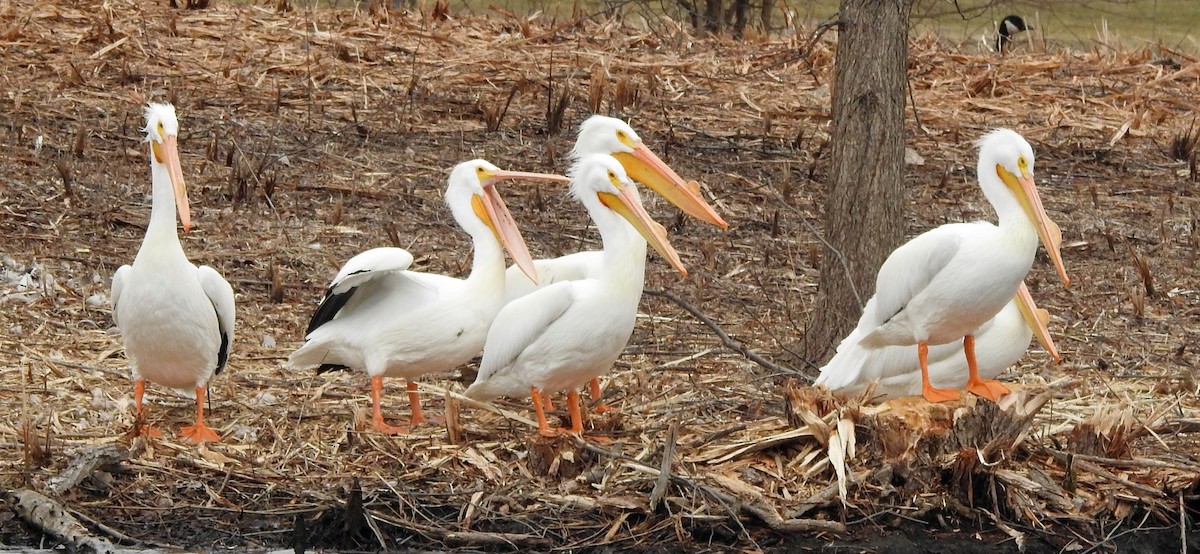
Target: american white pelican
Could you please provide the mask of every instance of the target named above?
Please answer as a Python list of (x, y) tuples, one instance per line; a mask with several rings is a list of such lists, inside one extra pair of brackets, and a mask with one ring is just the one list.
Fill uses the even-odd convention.
[[(571, 154), (572, 162), (576, 163), (584, 157), (595, 154), (607, 154), (618, 160), (628, 177), (650, 188), (694, 218), (725, 229), (729, 226), (700, 195), (697, 183), (685, 181), (650, 149), (626, 122), (612, 117), (593, 115), (582, 124)], [(534, 265), (537, 270), (538, 282), (534, 283), (515, 266), (508, 267), (505, 285), (505, 300), (511, 301), (537, 289), (559, 281), (583, 279), (598, 274), (603, 262), (603, 251), (583, 251), (555, 258), (535, 260)]]
[[(548, 428), (541, 394), (567, 390), (573, 433), (583, 432), (577, 388), (610, 368), (626, 345), (633, 329), (644, 280), (645, 246), (647, 241), (683, 275), (687, 273), (667, 238), (665, 229), (646, 214), (636, 190), (619, 162), (606, 154), (583, 157), (572, 169), (572, 194), (583, 203), (601, 235), (604, 246), (600, 270), (586, 278), (554, 283), (504, 305), (488, 333), (479, 374), (465, 395), (482, 401), (498, 397), (531, 395), (542, 435), (553, 436), (563, 430)], [(631, 225), (638, 235), (628, 231)]]
[[(866, 349), (857, 344), (862, 335), (852, 333), (839, 347), (836, 355), (823, 367), (815, 385), (822, 385), (832, 390), (855, 394), (863, 392), (872, 382), (877, 383), (874, 392), (881, 398), (922, 395), (922, 379), (915, 346), (890, 346), (874, 349)], [(1035, 337), (1058, 363), (1060, 357), (1047, 328), (1049, 315), (1045, 310), (1037, 308), (1023, 281), (1015, 297), (994, 317), (978, 328), (974, 334), (979, 376), (983, 379), (994, 379), (1023, 356), (1027, 350), (1031, 337)], [(960, 342), (929, 346), (928, 371), (931, 383), (938, 388), (963, 389), (968, 383), (969, 371)]]
[(384, 423), (380, 403), (384, 376), (406, 378), (412, 425), (426, 421), (421, 411), (415, 379), (423, 374), (445, 372), (470, 360), (482, 350), (488, 328), (502, 306), (505, 271), (504, 248), (511, 254), (517, 265), (531, 276), (535, 275), (531, 257), (511, 215), (495, 187), (496, 182), (511, 179), (536, 179), (567, 182), (568, 178), (557, 175), (504, 171), (482, 159), (458, 164), (451, 172), (444, 197), (458, 225), (471, 236), (475, 250), (471, 274), (465, 279), (408, 270), (414, 258), (401, 248), (374, 248), (349, 259), (334, 279), (307, 327), (305, 344), (289, 356), (288, 365), (293, 368), (318, 367), (318, 371), (351, 368), (366, 372), (370, 378), (374, 428), (386, 434), (407, 433), (407, 427), (397, 427)]
[(1040, 237), (1064, 282), (1069, 284), (1050, 220), (1045, 213), (1033, 179), (1034, 155), (1031, 146), (1016, 132), (1000, 128), (979, 139), (978, 184), (998, 214), (999, 224), (980, 222), (943, 225), (918, 236), (893, 251), (879, 270), (875, 296), (867, 303), (856, 331), (860, 348), (875, 349), (891, 346), (916, 345), (922, 376), (922, 394), (929, 401), (944, 401), (959, 398), (956, 390), (934, 388), (930, 383), (927, 362), (929, 346), (961, 340), (969, 369), (968, 391), (995, 400), (1009, 391), (1000, 382), (980, 378), (974, 352), (974, 333), (1013, 299), (1022, 280), (1031, 267)]
[[(617, 159), (632, 180), (644, 184), (689, 215), (701, 221), (726, 229), (728, 225), (700, 195), (698, 185), (693, 181), (685, 181), (647, 146), (629, 124), (619, 119), (594, 114), (582, 124), (571, 154), (572, 161), (576, 162), (586, 156), (596, 154), (607, 154)], [(509, 267), (506, 274), (505, 299), (508, 303), (539, 288), (556, 282), (582, 279), (599, 274), (604, 260), (602, 251), (584, 251), (555, 258), (535, 260), (538, 282), (534, 283), (515, 266)], [(599, 378), (591, 380), (589, 385), (594, 402), (601, 398)], [(608, 407), (599, 402), (595, 410), (604, 412)], [(634, 233), (632, 228), (625, 232)]]
[[(185, 231), (190, 228), (190, 212), (177, 146), (178, 123), (173, 105), (151, 103), (146, 110), (146, 142), (150, 143), (150, 159), (152, 179), (152, 210), (145, 237), (132, 265), (124, 265), (114, 273), (110, 295), (114, 320), (120, 330), (134, 379), (134, 393), (139, 426), (145, 421), (142, 402), (146, 380), (196, 396), (196, 425), (182, 427), (180, 435), (196, 442), (219, 442), (220, 436), (204, 423), (204, 403), (208, 380), (225, 368), (229, 355), (235, 321), (234, 294), (230, 285), (213, 269), (207, 266), (196, 267), (188, 261), (177, 236), (175, 214), (176, 207)], [(151, 427), (139, 430), (155, 436), (159, 433)]]

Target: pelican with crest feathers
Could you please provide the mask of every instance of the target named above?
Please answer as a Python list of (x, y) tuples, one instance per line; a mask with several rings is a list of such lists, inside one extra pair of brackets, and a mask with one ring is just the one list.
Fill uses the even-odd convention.
[[(888, 347), (916, 345), (923, 395), (929, 401), (948, 401), (959, 397), (958, 390), (934, 388), (931, 383), (928, 362), (930, 346), (961, 341), (968, 368), (966, 390), (994, 401), (1009, 391), (1001, 382), (981, 377), (976, 359), (974, 334), (1012, 300), (1031, 266), (1040, 238), (1064, 283), (1070, 284), (1060, 254), (1056, 228), (1046, 215), (1034, 181), (1034, 153), (1028, 142), (1013, 130), (997, 129), (979, 139), (978, 181), (981, 188), (998, 215), (998, 224), (983, 222), (947, 224), (925, 232), (896, 249), (882, 264), (877, 278), (876, 293), (866, 305), (857, 327), (838, 349), (860, 348), (869, 351)], [(836, 383), (851, 375), (874, 371), (862, 368), (873, 356), (857, 356), (822, 371), (823, 382)]]
[(531, 396), (541, 435), (553, 436), (565, 431), (547, 426), (542, 395), (567, 390), (572, 433), (583, 433), (578, 388), (609, 369), (618, 357), (632, 334), (643, 285), (647, 242), (685, 277), (687, 272), (667, 238), (665, 229), (646, 214), (637, 191), (620, 163), (610, 155), (593, 155), (582, 158), (571, 170), (573, 196), (585, 206), (601, 236), (604, 247), (600, 266), (585, 278), (555, 282), (506, 304), (489, 330), (477, 379), (465, 392), (468, 397), (486, 401), (501, 396)]
[(152, 181), (152, 207), (145, 237), (132, 265), (123, 265), (113, 276), (110, 296), (114, 321), (120, 330), (133, 376), (138, 431), (154, 436), (160, 433), (152, 427), (144, 426), (143, 397), (146, 381), (179, 390), (196, 398), (196, 424), (182, 428), (179, 435), (197, 442), (217, 442), (221, 437), (204, 423), (204, 404), (208, 381), (225, 367), (232, 343), (235, 319), (233, 290), (217, 271), (207, 266), (198, 267), (189, 262), (177, 235), (175, 214), (177, 210), (185, 232), (190, 229), (190, 210), (177, 145), (179, 127), (174, 107), (169, 104), (150, 104), (146, 110), (146, 140), (149, 144)]
[(568, 178), (559, 175), (505, 171), (482, 159), (458, 164), (450, 174), (445, 199), (458, 225), (472, 237), (474, 257), (470, 275), (464, 279), (409, 270), (414, 256), (401, 248), (375, 248), (352, 257), (340, 270), (308, 324), (305, 344), (289, 356), (288, 365), (293, 368), (317, 367), (321, 371), (350, 368), (363, 371), (370, 377), (374, 429), (387, 434), (405, 433), (409, 428), (389, 425), (382, 419), (381, 402), (384, 376), (406, 378), (412, 425), (426, 422), (421, 410), (416, 379), (424, 374), (445, 372), (470, 360), (481, 352), (488, 329), (503, 303), (505, 273), (504, 250), (508, 251), (516, 263), (530, 278), (537, 279), (531, 257), (510, 213), (495, 187), (502, 180), (529, 179), (567, 182)]
[[(573, 163), (589, 155), (604, 154), (610, 155), (620, 163), (630, 179), (646, 186), (693, 218), (724, 229), (728, 229), (728, 223), (701, 197), (697, 183), (685, 180), (648, 147), (632, 127), (620, 119), (594, 114), (582, 123), (570, 156)], [(510, 302), (542, 287), (561, 281), (577, 280), (600, 274), (605, 259), (603, 251), (584, 251), (553, 258), (534, 260), (539, 281), (533, 282), (515, 265), (508, 268), (505, 283), (505, 300)], [(593, 379), (589, 384), (593, 400), (598, 402), (601, 397), (599, 379)], [(603, 411), (608, 408), (600, 402), (596, 410)], [(635, 233), (630, 227), (626, 232)]]

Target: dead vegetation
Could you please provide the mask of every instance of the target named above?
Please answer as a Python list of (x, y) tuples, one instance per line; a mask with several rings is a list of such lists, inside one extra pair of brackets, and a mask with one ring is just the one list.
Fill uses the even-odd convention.
[[(1040, 542), (1064, 549), (1109, 548), (1112, 528), (1179, 527), (1196, 504), (1198, 294), (1194, 116), (1200, 62), (1186, 54), (1161, 50), (1035, 53), (998, 58), (950, 49), (927, 37), (911, 43), (911, 229), (992, 216), (974, 184), (972, 141), (988, 126), (1014, 126), (1035, 144), (1043, 200), (1063, 229), (1072, 288), (1063, 290), (1041, 260), (1028, 280), (1067, 361), (1055, 367), (1037, 350), (1008, 375), (1020, 385), (1005, 411), (987, 403), (865, 405), (803, 387), (820, 361), (798, 358), (821, 256), (819, 236), (834, 36), (807, 42), (702, 40), (663, 24), (652, 33), (617, 21), (458, 17), (443, 3), (425, 13), (325, 11), (220, 4), (199, 11), (120, 0), (71, 4), (16, 1), (0, 5), (0, 57), (6, 93), (0, 98), (2, 301), (0, 323), (0, 407), (13, 416), (0, 425), (4, 488), (47, 492), (98, 538), (143, 546), (534, 549), (607, 545), (646, 549), (659, 545), (767, 547), (917, 521), (933, 530), (983, 527), (986, 541)], [(458, 161), (481, 155), (503, 167), (562, 171), (575, 125), (592, 110), (626, 117), (681, 175), (696, 179), (733, 228), (724, 233), (690, 222), (650, 197), (649, 208), (671, 231), (691, 275), (681, 282), (656, 260), (650, 264), (648, 294), (630, 348), (609, 377), (606, 401), (619, 409), (591, 422), (614, 442), (533, 440), (524, 403), (478, 406), (456, 396), (470, 371), (421, 384), (432, 412), (459, 410), (461, 426), (391, 439), (366, 430), (366, 384), (359, 374), (311, 375), (282, 369), (323, 286), (344, 260), (369, 246), (410, 247), (421, 269), (462, 275), (470, 257), (441, 200), (445, 172)], [(142, 96), (177, 104), (196, 228), (183, 239), (192, 260), (217, 267), (237, 289), (239, 328), (230, 370), (213, 384), (211, 416), (226, 442), (202, 448), (168, 438), (148, 444), (122, 437), (132, 423), (130, 384), (106, 303), (109, 276), (136, 252), (148, 213), (148, 181), (140, 133)], [(596, 245), (581, 211), (559, 189), (513, 186), (503, 190), (535, 254), (556, 255)], [(191, 417), (189, 402), (153, 389), (150, 416), (169, 432)], [(11, 517), (0, 522), (0, 543), (37, 544), (33, 529)], [(391, 394), (386, 407), (400, 416), (402, 396)], [(1149, 62), (1164, 56), (1179, 61), (1175, 68)]]

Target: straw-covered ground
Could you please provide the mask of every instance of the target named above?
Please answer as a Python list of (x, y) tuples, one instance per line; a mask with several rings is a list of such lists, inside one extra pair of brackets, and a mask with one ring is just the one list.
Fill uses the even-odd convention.
[[(1059, 366), (1037, 347), (1005, 377), (1020, 384), (1005, 411), (983, 401), (932, 407), (911, 400), (874, 407), (807, 389), (819, 361), (799, 357), (820, 267), (823, 180), (828, 170), (832, 33), (810, 43), (804, 28), (790, 41), (700, 39), (666, 22), (642, 27), (615, 20), (444, 16), (444, 11), (284, 11), (253, 5), (184, 10), (128, 0), (0, 3), (0, 247), (4, 268), (0, 320), (0, 474), (16, 510), (0, 518), (0, 544), (54, 544), (29, 522), (55, 520), (28, 511), (37, 490), (71, 511), (91, 537), (143, 547), (547, 550), (580, 547), (691, 550), (851, 544), (887, 551), (926, 551), (932, 537), (953, 550), (1107, 551), (1139, 530), (1166, 529), (1153, 545), (1176, 551), (1197, 505), (1197, 341), (1200, 336), (1198, 194), (1192, 133), (1200, 87), (1200, 61), (1169, 50), (1045, 52), (1022, 49), (1004, 59), (914, 36), (911, 45), (909, 228), (913, 234), (946, 222), (993, 217), (974, 181), (973, 139), (992, 126), (1013, 126), (1034, 144), (1043, 201), (1064, 232), (1071, 288), (1063, 288), (1042, 256), (1028, 279), (1065, 359)], [(323, 288), (343, 261), (370, 246), (399, 245), (414, 251), (419, 269), (463, 276), (471, 253), (440, 199), (450, 166), (480, 156), (506, 168), (563, 172), (575, 125), (593, 111), (624, 116), (681, 175), (702, 181), (705, 194), (732, 225), (726, 233), (682, 218), (660, 199), (645, 193), (649, 211), (667, 226), (691, 274), (683, 280), (652, 256), (640, 318), (629, 348), (606, 379), (606, 399), (619, 410), (591, 421), (612, 442), (532, 439), (529, 408), (519, 400), (481, 407), (456, 399), (471, 369), (421, 382), (426, 407), (436, 415), (457, 406), (463, 434), (454, 441), (438, 426), (391, 438), (369, 430), (366, 381), (361, 374), (316, 375), (283, 368)], [(189, 400), (151, 386), (151, 420), (168, 432), (160, 441), (131, 440), (132, 387), (106, 302), (110, 275), (137, 252), (149, 211), (149, 178), (140, 129), (145, 98), (176, 104), (195, 228), (182, 239), (192, 260), (218, 268), (237, 289), (238, 327), (229, 369), (212, 384), (210, 418), (225, 440), (199, 448), (174, 437), (194, 414)], [(512, 184), (502, 189), (535, 255), (550, 256), (597, 246), (583, 212), (555, 185)], [(396, 381), (384, 401), (390, 419), (408, 416)]]

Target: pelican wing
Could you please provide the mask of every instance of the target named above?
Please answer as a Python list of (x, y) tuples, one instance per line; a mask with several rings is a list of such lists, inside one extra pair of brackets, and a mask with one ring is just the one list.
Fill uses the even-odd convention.
[(330, 292), (343, 293), (371, 279), (383, 274), (408, 270), (414, 259), (408, 251), (400, 248), (388, 247), (370, 249), (352, 257), (341, 269), (330, 285)]
[(594, 268), (598, 268), (603, 260), (603, 251), (583, 251), (555, 258), (535, 260), (534, 264), (539, 280), (537, 284), (532, 281), (515, 265), (509, 267), (506, 272), (505, 281), (505, 299), (506, 303), (527, 295), (536, 290), (557, 282), (578, 280), (587, 278), (594, 273)]
[(871, 326), (880, 326), (901, 312), (914, 297), (927, 287), (937, 274), (948, 265), (958, 252), (965, 232), (976, 224), (947, 224), (923, 233), (893, 251), (881, 266), (877, 279), (875, 295), (874, 313), (869, 316)]
[(517, 299), (505, 305), (493, 321), (488, 333), (476, 383), (486, 381), (492, 374), (510, 365), (575, 303), (575, 297), (571, 282), (563, 281), (540, 289), (534, 293)]
[(110, 301), (112, 318), (115, 324), (119, 327), (118, 314), (118, 304), (125, 280), (133, 269), (130, 265), (122, 265), (113, 275), (109, 298)]
[(413, 256), (407, 251), (400, 248), (387, 247), (368, 250), (353, 257), (343, 266), (328, 288), (325, 296), (311, 318), (305, 333), (306, 337), (316, 329), (335, 318), (360, 286), (374, 279), (408, 270), (413, 261)]
[(196, 269), (198, 278), (202, 288), (208, 298), (212, 302), (217, 318), (221, 341), (215, 374), (219, 374), (227, 363), (234, 332), (235, 320), (235, 302), (233, 288), (216, 270), (208, 266), (201, 266)]

